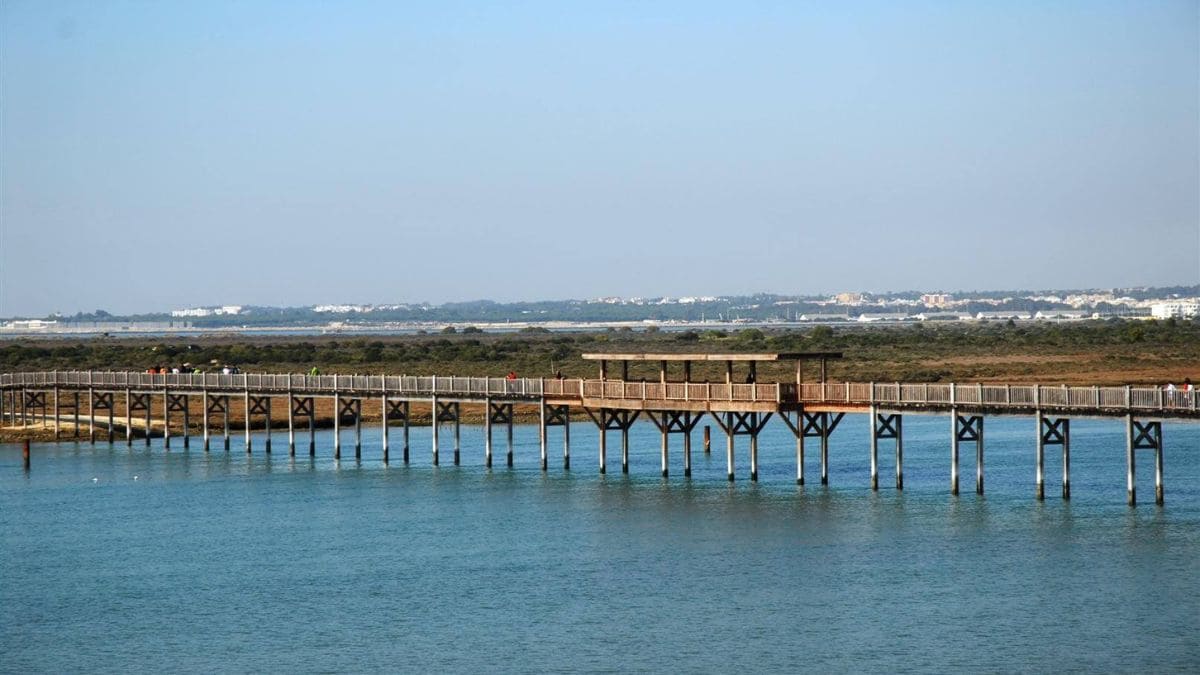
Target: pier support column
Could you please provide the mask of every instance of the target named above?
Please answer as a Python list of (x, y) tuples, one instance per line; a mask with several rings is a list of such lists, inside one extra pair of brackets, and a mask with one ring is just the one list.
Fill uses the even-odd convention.
[(1136, 505), (1135, 460), (1135, 451), (1140, 450), (1153, 450), (1155, 454), (1155, 486), (1156, 504), (1160, 505), (1164, 504), (1163, 463), (1163, 450), (1161, 421), (1138, 422), (1131, 414), (1126, 416), (1127, 438), (1127, 479), (1128, 501), (1130, 505)]
[(511, 468), (513, 464), (513, 420), (513, 405), (506, 403), (495, 403), (489, 399), (486, 404), (485, 417), (489, 424), (487, 428), (489, 456), (490, 458), (491, 434), (491, 424), (505, 424), (507, 428), (507, 444), (506, 465)]
[(295, 457), (295, 398), (289, 389), (287, 400), (288, 401), (287, 412), (288, 436), (289, 457)]
[(272, 449), (272, 407), (271, 398), (269, 395), (264, 397), (265, 407), (265, 418), (264, 431), (265, 435), (264, 444), (264, 449), (266, 454), (270, 454)]
[(244, 394), (244, 410), (245, 414), (244, 425), (245, 449), (248, 454), (251, 452), (251, 431), (250, 427), (251, 423), (251, 406), (248, 388)]
[[(96, 411), (95, 406), (95, 393), (93, 389), (89, 387), (87, 396), (89, 404), (88, 419), (89, 419), (88, 434), (89, 444), (95, 445), (95, 415)], [(2, 397), (2, 393), (0, 393), (0, 397)]]
[(1037, 438), (1035, 458), (1036, 499), (1040, 501), (1044, 499), (1044, 451), (1045, 441), (1044, 420), (1042, 411), (1039, 409), (1035, 411), (1035, 424), (1037, 431)]
[(543, 471), (547, 470), (547, 458), (548, 428), (554, 426), (561, 426), (564, 431), (564, 470), (569, 470), (570, 466), (569, 443), (569, 406), (548, 404), (543, 402), (541, 406), (541, 428), (542, 462)]
[(950, 478), (951, 486), (951, 495), (959, 495), (959, 416), (956, 408), (952, 407), (951, 410), (951, 474)]
[(983, 494), (984, 490), (984, 436), (983, 415), (972, 415), (964, 416), (958, 415), (956, 409), (952, 409), (953, 438), (952, 449), (952, 494), (958, 494), (958, 451), (960, 442), (974, 442), (976, 446), (976, 494)]
[[(598, 431), (598, 453), (599, 473), (603, 476), (606, 472), (606, 427), (600, 423)], [(603, 408), (600, 412), (602, 419), (604, 415)]]
[(870, 486), (873, 491), (878, 491), (878, 440), (877, 436), (878, 428), (878, 418), (876, 406), (872, 405), (869, 408), (869, 416), (871, 421), (869, 438), (870, 444)]
[(385, 445), (384, 450), (385, 464), (389, 458), (388, 454), (387, 439), (388, 434), (387, 427), (391, 420), (402, 420), (403, 425), (402, 442), (402, 462), (407, 463), (409, 459), (408, 455), (409, 435), (408, 429), (409, 405), (407, 400), (401, 401), (392, 400), (385, 396), (383, 400), (384, 430), (384, 439)]
[(692, 473), (691, 450), (691, 432), (689, 431), (684, 433), (683, 438), (684, 478), (690, 478)]
[(484, 404), (484, 416), (485, 456), (485, 467), (489, 469), (492, 468), (493, 457), (492, 434), (492, 402), (490, 397), (485, 397)]
[(385, 393), (380, 400), (381, 422), (381, 446), (383, 455), (382, 460), (386, 466), (389, 462), (389, 431), (388, 427), (389, 417), (389, 402)]
[(726, 438), (727, 480), (734, 483), (735, 477), (734, 452), (735, 448), (735, 437), (732, 431), (732, 414), (727, 413), (727, 425), (725, 428)]
[(230, 420), (229, 418), (230, 404), (230, 398), (227, 394), (220, 397), (221, 403), (221, 408), (223, 416), (223, 435), (224, 449), (226, 452), (230, 451), (231, 445)]
[(435, 395), (431, 400), (431, 422), (432, 463), (434, 467), (439, 465), (439, 407), (440, 403)]
[[(335, 392), (333, 396), (333, 405), (334, 457), (335, 461), (340, 460), (340, 433), (341, 411), (342, 402), (339, 394)], [(435, 459), (436, 457), (436, 434), (435, 436)]]
[[(880, 413), (876, 411), (872, 416), (872, 444), (877, 448), (878, 440), (895, 439), (896, 465), (896, 489), (903, 489), (902, 450), (902, 417), (900, 413)], [(873, 471), (872, 480), (872, 489), (878, 489), (877, 471)], [(874, 448), (872, 454), (872, 464), (876, 463)]]
[(211, 412), (209, 396), (207, 389), (202, 391), (202, 447), (205, 452), (209, 451), (210, 443), (209, 416)]
[(622, 431), (622, 473), (628, 473), (628, 430), (640, 414), (640, 411), (615, 410), (601, 408), (598, 417), (587, 411), (599, 428), (599, 457), (600, 471), (603, 475), (606, 471), (607, 437), (607, 431)]
[(54, 428), (54, 440), (59, 440), (61, 430), (60, 415), (60, 411), (59, 390), (57, 386), (53, 390), (53, 406)]
[(406, 400), (402, 403), (403, 415), (402, 438), (403, 449), (402, 450), (402, 459), (405, 464), (409, 464), (410, 432), (410, 402)]
[[(132, 424), (133, 402), (131, 390), (126, 387), (125, 394), (125, 400), (126, 404), (125, 413), (126, 443), (128, 447), (132, 447)], [(22, 408), (22, 416), (24, 416), (24, 405)]]
[(163, 399), (164, 427), (163, 433), (164, 449), (170, 450), (170, 429), (171, 395), (164, 389)]
[(453, 427), (454, 439), (453, 462), (455, 466), (460, 465), (461, 443), (461, 426), (460, 403), (454, 401), (453, 406), (454, 412)]
[(1038, 500), (1044, 500), (1044, 466), (1045, 446), (1054, 445), (1061, 445), (1063, 450), (1063, 486), (1062, 493), (1064, 499), (1070, 499), (1070, 443), (1069, 438), (1070, 420), (1066, 418), (1053, 419), (1045, 417), (1039, 409), (1035, 415), (1038, 425), (1038, 433), (1036, 479), (1037, 479), (1036, 494)]
[(539, 404), (539, 432), (540, 462), (541, 470), (544, 472), (548, 470), (547, 442), (547, 432), (546, 419), (547, 415), (546, 404), (543, 399)]
[(183, 446), (185, 450), (190, 449), (190, 397), (185, 393), (181, 398), (183, 417)]
[(434, 464), (437, 465), (438, 461), (437, 443), (439, 439), (437, 431), (442, 423), (451, 421), (454, 425), (453, 438), (454, 442), (453, 453), (453, 465), (459, 465), (460, 461), (460, 404), (454, 401), (444, 402), (435, 400), (432, 412), (433, 419), (432, 423), (435, 431), (434, 438)]

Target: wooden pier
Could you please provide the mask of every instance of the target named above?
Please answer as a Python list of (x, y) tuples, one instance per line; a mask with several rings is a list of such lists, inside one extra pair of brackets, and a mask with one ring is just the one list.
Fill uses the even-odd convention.
[[(333, 457), (341, 459), (342, 422), (353, 424), (355, 456), (361, 455), (363, 405), (378, 405), (383, 462), (390, 462), (390, 426), (401, 425), (402, 462), (410, 462), (409, 432), (412, 402), (428, 404), (431, 411), (431, 461), (440, 464), (442, 424), (452, 424), (453, 464), (461, 463), (461, 421), (463, 406), (480, 406), (484, 415), (484, 464), (492, 466), (494, 425), (506, 427), (507, 465), (512, 467), (514, 406), (534, 406), (538, 413), (541, 470), (549, 469), (548, 429), (563, 428), (563, 468), (571, 469), (570, 425), (572, 411), (583, 411), (599, 429), (598, 471), (606, 473), (608, 432), (621, 432), (621, 471), (629, 472), (629, 430), (638, 419), (647, 419), (660, 431), (661, 476), (670, 475), (670, 435), (681, 436), (683, 474), (691, 476), (692, 433), (702, 419), (709, 419), (725, 434), (727, 479), (735, 480), (734, 461), (737, 437), (747, 437), (751, 481), (758, 479), (758, 436), (772, 418), (778, 418), (796, 437), (796, 483), (805, 484), (806, 439), (814, 439), (819, 449), (820, 483), (828, 484), (829, 439), (846, 414), (870, 414), (870, 487), (879, 489), (879, 441), (894, 441), (896, 489), (903, 489), (903, 416), (911, 414), (950, 414), (950, 492), (958, 495), (960, 444), (974, 444), (976, 493), (984, 492), (984, 417), (1006, 415), (1032, 416), (1036, 431), (1033, 461), (1036, 499), (1045, 498), (1044, 454), (1046, 446), (1060, 445), (1063, 460), (1062, 497), (1070, 499), (1070, 419), (1082, 417), (1118, 417), (1126, 422), (1127, 503), (1137, 503), (1134, 479), (1138, 450), (1154, 451), (1156, 503), (1164, 502), (1162, 419), (1200, 420), (1200, 392), (1161, 387), (908, 383), (850, 383), (825, 381), (825, 364), (839, 352), (746, 354), (584, 354), (600, 366), (597, 379), (349, 375), (240, 374), (164, 374), (64, 371), (0, 374), (0, 421), (25, 426), (40, 417), (59, 438), (64, 419), (71, 423), (76, 439), (86, 425), (88, 440), (94, 444), (98, 428), (109, 444), (115, 442), (117, 427), (123, 428), (125, 442), (132, 445), (134, 426), (144, 426), (147, 445), (156, 421), (151, 418), (152, 401), (161, 400), (163, 445), (170, 448), (173, 416), (182, 423), (182, 445), (189, 448), (193, 414), (199, 413), (202, 445), (206, 452), (217, 435), (225, 451), (231, 447), (230, 411), (235, 404), (243, 413), (245, 451), (252, 450), (251, 428), (255, 415), (267, 422), (277, 420), (272, 401), (285, 404), (289, 453), (295, 455), (298, 434), (307, 429), (309, 455), (316, 455), (315, 430), (316, 400), (331, 399), (334, 411)], [(792, 382), (757, 382), (757, 363), (794, 361), (796, 377)], [(724, 362), (724, 381), (701, 382), (692, 380), (693, 362)], [(630, 362), (652, 362), (660, 365), (657, 381), (629, 380)], [(819, 381), (803, 382), (804, 363), (819, 363)], [(271, 422), (265, 424), (264, 451), (272, 452)], [(620, 377), (609, 377), (612, 364), (618, 365)], [(705, 426), (704, 449), (709, 449), (709, 429)], [(114, 417), (120, 403), (124, 419)], [(679, 366), (674, 380), (671, 365)]]

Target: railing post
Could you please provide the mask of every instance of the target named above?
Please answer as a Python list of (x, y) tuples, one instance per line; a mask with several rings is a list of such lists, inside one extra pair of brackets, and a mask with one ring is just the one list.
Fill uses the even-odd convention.
[(952, 406), (956, 403), (956, 386), (954, 382), (950, 382), (950, 402)]
[(1125, 407), (1129, 410), (1132, 406), (1131, 385), (1125, 385)]

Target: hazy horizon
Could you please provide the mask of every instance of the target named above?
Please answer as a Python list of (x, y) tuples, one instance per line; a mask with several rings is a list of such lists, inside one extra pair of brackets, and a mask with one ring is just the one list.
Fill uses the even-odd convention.
[(30, 2), (0, 4), (0, 316), (107, 311), (120, 314), (222, 304), (286, 306), (552, 298), (816, 293), (893, 288), (1100, 288), (1200, 284), (1200, 3), (1183, 1), (968, 4), (856, 2), (833, 6), (764, 2), (752, 6), (670, 2), (651, 6), (572, 3), (393, 5), (389, 4)]

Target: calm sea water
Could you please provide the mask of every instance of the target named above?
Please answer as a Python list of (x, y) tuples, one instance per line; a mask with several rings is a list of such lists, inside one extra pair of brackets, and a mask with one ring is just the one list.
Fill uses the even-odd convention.
[[(23, 474), (18, 445), (0, 447), (0, 671), (17, 672), (233, 671), (237, 672), (641, 670), (700, 671), (1198, 670), (1200, 662), (1200, 425), (1165, 424), (1167, 507), (1154, 506), (1152, 452), (1139, 456), (1139, 506), (1124, 505), (1124, 427), (1119, 421), (1073, 421), (1072, 501), (1060, 500), (1058, 448), (1048, 450), (1046, 502), (1033, 500), (1033, 420), (987, 418), (987, 495), (975, 496), (973, 448), (963, 448), (961, 497), (948, 495), (948, 417), (911, 417), (905, 419), (905, 490), (893, 490), (891, 445), (881, 443), (881, 491), (868, 490), (867, 416), (848, 416), (832, 437), (830, 487), (794, 485), (794, 441), (775, 421), (762, 438), (760, 483), (749, 483), (744, 439), (739, 439), (737, 483), (725, 482), (723, 438), (714, 427), (712, 455), (703, 454), (697, 433), (693, 478), (684, 480), (676, 436), (669, 480), (658, 477), (658, 436), (647, 423), (635, 427), (631, 474), (623, 477), (610, 435), (609, 475), (597, 475), (595, 427), (572, 425), (572, 471), (561, 470), (561, 432), (551, 429), (552, 470), (540, 472), (535, 427), (518, 427), (515, 469), (504, 468), (502, 439), (493, 471), (483, 468), (481, 428), (464, 427), (463, 466), (450, 466), (449, 433), (443, 435), (442, 467), (430, 467), (428, 430), (413, 429), (413, 464), (402, 466), (393, 434), (393, 464), (381, 465), (377, 428), (364, 429), (363, 459), (353, 460), (352, 432), (344, 432), (343, 461), (333, 462), (330, 433), (318, 434), (318, 458), (288, 457), (284, 437), (276, 433), (274, 455), (263, 455), (260, 434), (249, 457), (235, 438), (232, 451), (133, 446), (34, 445), (33, 471)], [(809, 451), (809, 477), (817, 477), (817, 453)]]

